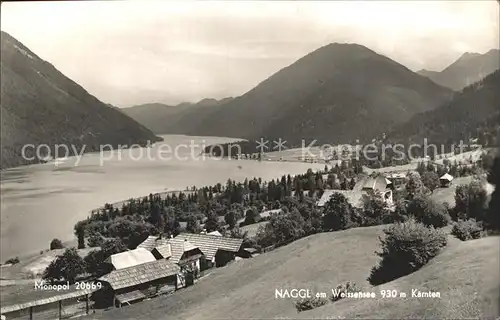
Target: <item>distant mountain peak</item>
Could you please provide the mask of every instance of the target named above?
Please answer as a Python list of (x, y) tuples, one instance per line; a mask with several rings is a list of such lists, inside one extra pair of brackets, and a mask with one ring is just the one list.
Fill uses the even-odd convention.
[(466, 61), (472, 58), (478, 57), (482, 55), (481, 54), (473, 52), (464, 52), (455, 63), (461, 61)]
[(492, 49), (483, 54), (472, 52), (465, 52), (455, 61), (439, 73), (426, 70), (422, 70), (417, 73), (428, 77), (436, 83), (445, 86), (454, 90), (459, 91), (471, 84), (480, 80), (500, 68), (500, 49)]

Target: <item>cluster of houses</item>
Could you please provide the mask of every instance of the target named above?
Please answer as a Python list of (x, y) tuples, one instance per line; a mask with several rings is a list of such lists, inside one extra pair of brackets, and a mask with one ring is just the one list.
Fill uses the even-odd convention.
[[(358, 180), (352, 190), (339, 190), (329, 189), (324, 191), (321, 197), (317, 202), (317, 207), (324, 207), (325, 205), (335, 193), (340, 193), (344, 195), (352, 206), (358, 208), (363, 208), (364, 197), (370, 197), (376, 195), (380, 195), (389, 208), (394, 208), (393, 191), (405, 184), (407, 177), (407, 173), (403, 172), (395, 172), (367, 177)], [(450, 186), (454, 178), (449, 174), (447, 173), (440, 177), (440, 185), (444, 188)]]
[(52, 318), (61, 319), (80, 315), (89, 314), (91, 296), (96, 308), (105, 308), (110, 306), (119, 307), (160, 295), (172, 293), (181, 288), (192, 285), (205, 273), (211, 268), (224, 266), (234, 260), (252, 257), (254, 250), (242, 247), (243, 239), (231, 238), (223, 236), (218, 232), (196, 234), (181, 233), (175, 237), (150, 236), (134, 249), (112, 255), (105, 261), (112, 266), (112, 271), (98, 279), (90, 287), (83, 290), (77, 290), (72, 286), (69, 291), (46, 295), (38, 299), (6, 306), (2, 304), (0, 312), (2, 319), (33, 318)]
[(193, 285), (204, 271), (211, 268), (224, 266), (237, 257), (244, 258), (251, 258), (251, 253), (242, 248), (242, 239), (224, 237), (219, 232), (208, 234), (196, 234), (182, 233), (174, 238), (164, 238), (160, 236), (150, 236), (135, 249), (112, 255), (108, 262), (112, 264), (114, 270), (97, 280), (104, 286), (99, 295), (99, 302), (105, 304), (112, 304), (117, 307), (162, 294), (171, 293), (181, 288)]

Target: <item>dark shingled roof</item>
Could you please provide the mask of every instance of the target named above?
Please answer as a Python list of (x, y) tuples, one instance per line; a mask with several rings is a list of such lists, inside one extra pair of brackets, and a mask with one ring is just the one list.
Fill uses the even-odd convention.
[(152, 252), (154, 253), (156, 251), (162, 258), (166, 259), (171, 257), (172, 255), (171, 248), (170, 244), (162, 244), (162, 245), (155, 247)]
[(243, 239), (239, 239), (205, 234), (198, 234), (182, 233), (173, 239), (186, 239), (192, 244), (200, 249), (208, 260), (212, 260), (218, 250), (223, 250), (231, 252), (237, 252), (239, 251), (243, 241)]
[(162, 259), (122, 269), (113, 271), (97, 280), (109, 283), (113, 290), (116, 290), (133, 286), (178, 274), (180, 269), (179, 267), (170, 261)]
[(147, 236), (149, 237), (136, 247), (138, 248), (142, 248), (152, 251), (155, 247), (166, 244), (168, 239), (164, 238), (160, 238), (159, 236)]
[(176, 238), (168, 239), (168, 243), (163, 245), (158, 246), (153, 249), (165, 259), (169, 258), (169, 260), (175, 263), (179, 263), (184, 253), (194, 250), (199, 249), (199, 248), (195, 246), (188, 241), (177, 237)]

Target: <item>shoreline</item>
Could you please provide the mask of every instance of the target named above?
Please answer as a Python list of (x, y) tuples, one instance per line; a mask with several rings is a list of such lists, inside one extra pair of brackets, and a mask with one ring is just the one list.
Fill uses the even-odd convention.
[[(241, 160), (239, 161), (226, 161), (231, 167), (231, 172), (238, 171), (231, 166), (241, 165), (243, 168), (242, 173), (238, 174), (233, 178), (233, 174), (227, 177), (239, 182), (243, 182), (245, 178), (262, 177), (264, 181), (280, 178), (282, 174), (300, 174), (305, 173), (308, 167), (316, 171), (324, 167), (319, 164), (302, 163), (303, 169), (294, 168), (293, 166), (299, 164), (295, 162), (284, 163), (277, 172), (266, 168), (270, 168), (264, 163), (262, 168), (255, 167), (254, 161), (248, 160)], [(183, 192), (192, 192), (192, 190), (184, 190), (178, 186), (173, 185), (171, 189), (154, 187), (147, 190), (142, 189), (134, 195), (125, 197), (120, 197), (111, 203), (115, 206), (120, 206), (131, 199), (140, 199), (151, 194), (159, 194), (163, 197), (169, 194)], [(67, 247), (72, 243), (76, 243), (76, 238), (73, 233), (73, 227), (76, 222), (86, 219), (94, 212), (99, 209), (103, 208), (105, 201), (100, 201), (100, 205), (88, 208), (71, 225), (70, 228), (65, 228), (66, 232), (66, 236), (54, 234), (51, 238), (59, 238)], [(40, 255), (40, 251), (45, 251), (49, 248), (43, 243), (40, 245), (26, 245), (28, 250), (9, 251), (8, 255), (2, 257), (0, 263), (4, 264), (7, 259), (18, 257), (21, 261)], [(186, 184), (198, 186), (198, 188), (219, 183), (225, 184), (227, 179), (218, 177), (217, 179), (207, 182), (207, 179), (190, 179), (195, 181), (191, 181)], [(34, 167), (29, 169), (25, 166), (11, 168), (6, 172), (16, 173), (23, 170), (30, 172), (36, 168), (46, 172), (47, 164), (43, 167), (40, 165), (31, 165)], [(269, 164), (277, 165), (276, 161), (265, 161)], [(249, 164), (249, 169), (248, 174), (245, 170), (246, 166), (245, 163)], [(15, 238), (3, 239), (8, 243), (9, 240), (13, 242)], [(33, 243), (40, 243), (33, 240)], [(287, 165), (292, 165), (289, 169)], [(163, 184), (166, 187), (168, 183)], [(154, 192), (149, 191), (154, 190)]]

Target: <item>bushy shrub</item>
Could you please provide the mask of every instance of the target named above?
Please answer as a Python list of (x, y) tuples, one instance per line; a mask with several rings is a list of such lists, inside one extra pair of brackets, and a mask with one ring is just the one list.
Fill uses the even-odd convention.
[(100, 247), (104, 242), (104, 240), (101, 234), (97, 233), (92, 233), (88, 239), (87, 241), (88, 247)]
[(409, 202), (406, 200), (400, 200), (395, 203), (395, 208), (393, 214), (392, 212), (393, 222), (404, 222), (409, 219), (408, 212), (408, 206)]
[(362, 226), (370, 226), (394, 223), (394, 218), (389, 209), (388, 205), (384, 200), (382, 194), (378, 193), (372, 196), (364, 196), (362, 200), (363, 204)]
[(417, 270), (438, 254), (443, 247), (447, 245), (447, 236), (443, 231), (432, 227), (427, 227), (421, 223), (417, 222), (414, 218), (410, 218), (406, 222), (394, 224), (384, 230), (385, 235), (384, 239), (380, 238), (382, 251), (377, 253), (382, 259), (377, 267), (373, 268), (368, 279), (372, 285), (378, 285), (395, 279), (408, 274)]
[(64, 248), (64, 247), (61, 240), (60, 240), (56, 238), (55, 238), (51, 241), (50, 246), (50, 250), (60, 249)]
[(340, 193), (334, 193), (329, 200), (325, 205), (324, 209), (323, 224), (323, 229), (326, 231), (330, 231), (345, 230), (357, 226), (353, 221), (353, 217), (355, 210), (344, 195)]
[(407, 214), (414, 216), (417, 222), (421, 222), (426, 226), (432, 226), (435, 228), (440, 228), (446, 226), (450, 222), (451, 218), (448, 213), (448, 211), (444, 205), (436, 201), (425, 195), (420, 194), (414, 197), (410, 202), (407, 209)]
[(451, 232), (454, 236), (463, 241), (481, 238), (483, 231), (482, 223), (478, 222), (474, 219), (469, 219), (467, 220), (461, 220), (455, 223)]
[(6, 261), (5, 264), (16, 264), (20, 262), (19, 258), (17, 257), (13, 258), (11, 258)]
[(488, 196), (483, 183), (479, 180), (473, 180), (470, 184), (466, 185), (460, 185), (456, 187), (455, 194), (455, 206), (454, 211), (456, 212), (455, 216), (459, 219), (467, 219), (472, 218), (481, 221), (485, 220), (486, 210), (486, 205)]
[(65, 250), (65, 252), (50, 263), (48, 267), (45, 270), (42, 278), (45, 280), (48, 280), (53, 283), (54, 282), (61, 279), (68, 281), (73, 284), (79, 275), (85, 272), (85, 261), (80, 256), (75, 248), (70, 248)]
[(343, 294), (347, 295), (348, 293), (352, 293), (361, 291), (361, 289), (357, 286), (355, 282), (348, 281), (346, 282), (341, 284), (337, 286), (334, 290), (336, 293), (331, 295), (330, 300), (333, 302), (337, 301), (343, 298), (341, 295)]
[(309, 310), (325, 305), (328, 301), (326, 298), (310, 297), (312, 298), (304, 298), (300, 299), (295, 302), (295, 308), (296, 308), (298, 312)]

